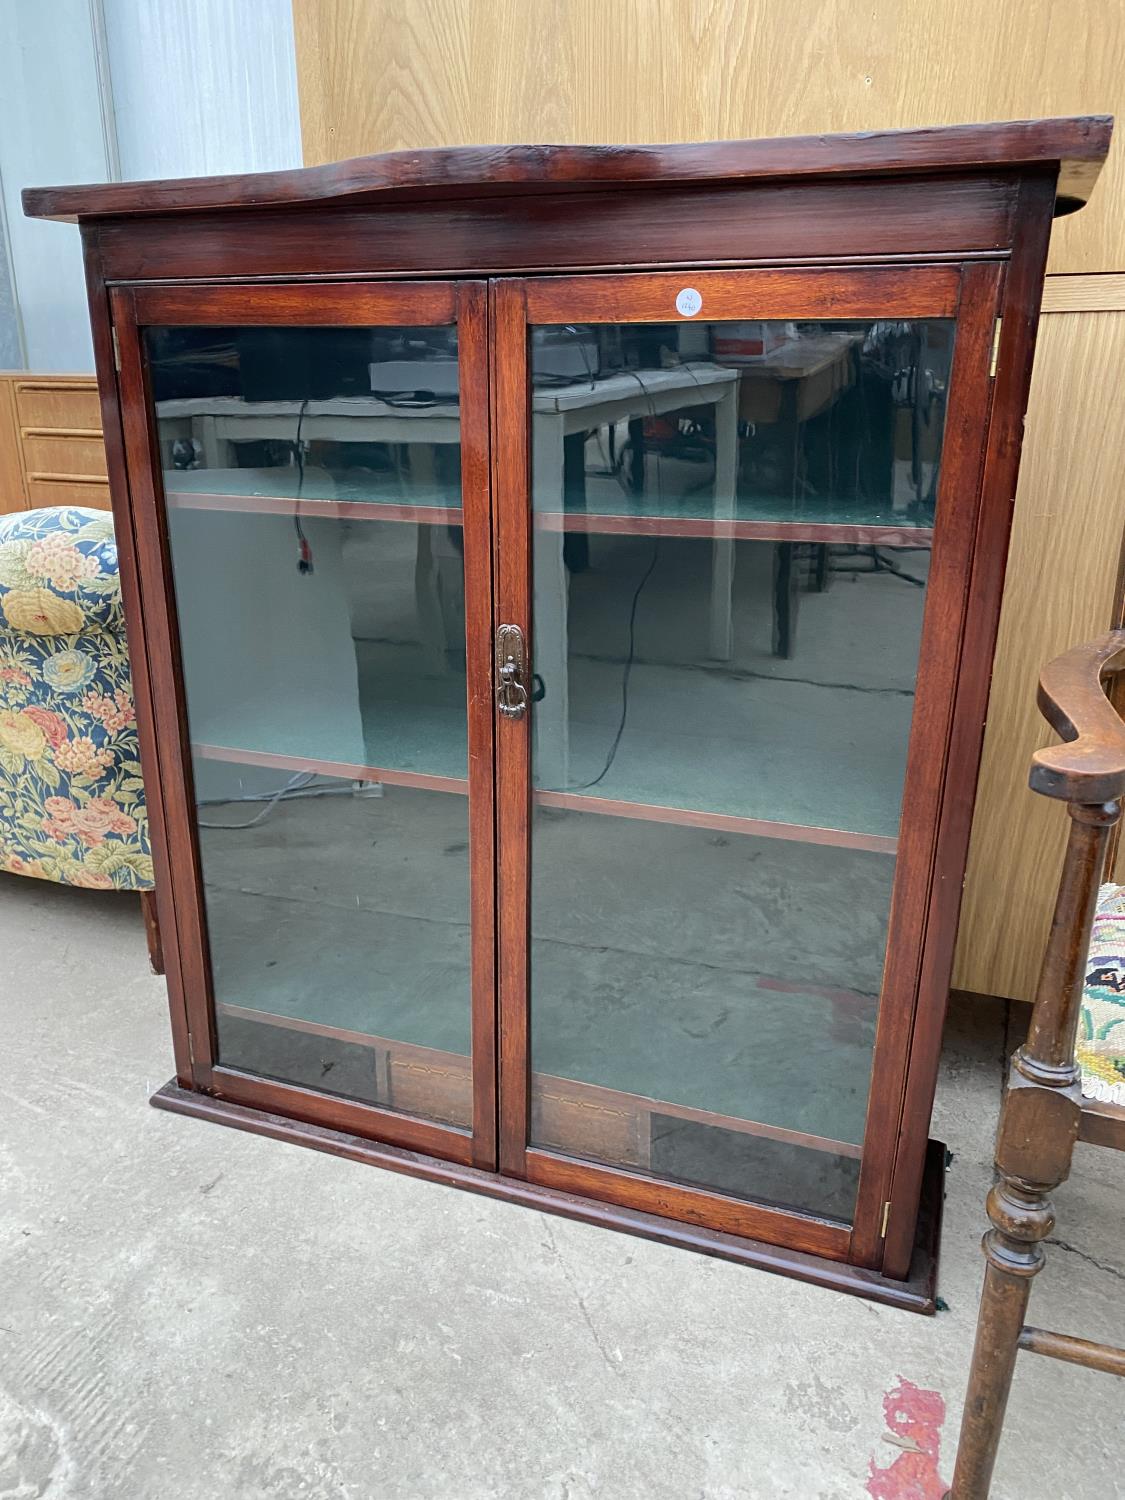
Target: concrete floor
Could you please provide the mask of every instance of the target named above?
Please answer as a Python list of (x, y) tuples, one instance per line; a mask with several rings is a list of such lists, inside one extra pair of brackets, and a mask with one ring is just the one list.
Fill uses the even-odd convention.
[[(422, 1500), (751, 1497), (928, 1499), (950, 1471), (980, 1283), (979, 1237), (1007, 1037), (1002, 1009), (954, 1008), (934, 1126), (956, 1154), (949, 1173), (941, 1292), (950, 1309), (930, 1321), (674, 1250), (153, 1111), (146, 1099), (171, 1071), (162, 982), (147, 974), (142, 926), (132, 899), (0, 876), (0, 1500), (142, 1500), (173, 1495), (179, 1500)], [(993, 1496), (998, 1500), (1121, 1494), (1125, 1383), (1025, 1356), (1018, 1372)], [(1035, 1322), (1073, 1332), (1125, 1341), (1124, 1155), (1081, 1147), (1073, 1180), (1058, 1194), (1060, 1229), (1033, 1300)]]

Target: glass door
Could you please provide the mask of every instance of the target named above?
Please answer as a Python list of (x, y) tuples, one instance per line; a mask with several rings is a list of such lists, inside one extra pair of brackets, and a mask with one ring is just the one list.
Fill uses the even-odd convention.
[(501, 691), (497, 721), (501, 996), (501, 1168), (552, 1187), (827, 1255), (876, 1265), (908, 1053), (973, 530), (980, 454), (959, 442), (961, 405), (985, 402), (999, 271), (984, 265), (550, 278), (499, 283), (494, 290), (498, 621), (524, 631), (523, 657), (507, 660), (521, 692)]
[[(115, 294), (134, 511), (140, 519), (142, 593), (164, 788), (188, 787), (188, 805), (165, 808), (196, 1082), (221, 1096), (480, 1166), (495, 1166), (491, 708), (487, 692), (490, 615), (486, 295), (480, 283), (140, 289)], [(143, 537), (162, 537), (163, 553), (145, 552)], [(142, 408), (153, 415), (149, 432), (137, 426)]]

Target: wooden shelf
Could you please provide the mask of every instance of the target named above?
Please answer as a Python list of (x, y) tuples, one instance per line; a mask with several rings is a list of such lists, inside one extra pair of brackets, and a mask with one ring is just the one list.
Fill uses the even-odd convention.
[(712, 519), (675, 516), (630, 515), (614, 513), (535, 512), (535, 528), (546, 531), (694, 538), (826, 543), (891, 547), (931, 547), (934, 529), (881, 523), (874, 524), (731, 518)]
[(169, 508), (252, 514), (266, 514), (292, 517), (298, 515), (304, 521), (317, 518), (401, 522), (429, 525), (463, 525), (463, 513), (460, 507), (451, 507), (368, 501), (332, 500), (316, 498), (172, 490), (165, 493)]
[(468, 793), (468, 779), (351, 763), (205, 743), (192, 742), (192, 753), (199, 758), (298, 772), (308, 772), (356, 781), (375, 782), (464, 795)]
[[(534, 526), (542, 531), (713, 539), (756, 540), (892, 547), (931, 547), (934, 528), (889, 523), (881, 520), (866, 522), (838, 520), (826, 521), (742, 516), (727, 518), (700, 516), (636, 514), (615, 512), (535, 511)], [(213, 491), (166, 488), (166, 502), (169, 508), (264, 515), (299, 516), (304, 520), (320, 518), (463, 526), (462, 507), (435, 504), (359, 499), (338, 499), (309, 495), (256, 494), (217, 488)]]
[[(545, 1096), (571, 1110), (610, 1109), (643, 1115), (658, 1114), (858, 1160), (862, 1154), (861, 1145), (805, 1132), (596, 1085), (534, 1071), (531, 1083), (533, 1098)], [(471, 1077), (468, 1056), (299, 1017), (277, 1014), (263, 1009), (216, 1001), (217, 1013), (236, 1019), (304, 1033), (386, 1052), (402, 1062), (427, 1065), (451, 1079), (462, 1072), (467, 1086)]]
[[(531, 795), (537, 806), (709, 829), (717, 831), (895, 855), (898, 847), (897, 838), (831, 828), (799, 825), (707, 811), (608, 799), (574, 793), (537, 790)], [(467, 779), (228, 746), (193, 742), (192, 753), (200, 758), (298, 772), (310, 772), (322, 775), (465, 795), (469, 792)]]
[(898, 842), (896, 837), (850, 832), (846, 830), (785, 823), (708, 811), (630, 802), (573, 793), (542, 790), (533, 792), (533, 802), (538, 805), (580, 812), (691, 826), (738, 834), (891, 854), (897, 854)]

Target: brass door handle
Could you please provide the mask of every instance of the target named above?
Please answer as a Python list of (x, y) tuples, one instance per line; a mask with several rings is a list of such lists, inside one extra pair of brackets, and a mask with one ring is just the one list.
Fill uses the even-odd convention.
[(518, 720), (526, 713), (529, 699), (525, 637), (519, 626), (503, 623), (497, 630), (495, 644), (495, 687), (497, 707), (502, 716)]

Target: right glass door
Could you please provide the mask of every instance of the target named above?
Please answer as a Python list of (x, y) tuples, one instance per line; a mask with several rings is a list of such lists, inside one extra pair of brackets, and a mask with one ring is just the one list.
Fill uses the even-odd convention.
[[(501, 1084), (507, 1168), (546, 1182), (721, 1228), (792, 1242), (792, 1217), (804, 1219), (809, 1249), (851, 1257), (865, 1171), (873, 1205), (889, 1170), (895, 1139), (870, 1140), (867, 1123), (881, 1030), (887, 1089), (904, 1068), (902, 1021), (914, 1002), (920, 932), (893, 933), (896, 909), (914, 909), (929, 879), (939, 779), (920, 767), (911, 792), (913, 831), (903, 830), (904, 791), (915, 754), (941, 763), (945, 726), (915, 711), (921, 669), (939, 695), (951, 642), (922, 641), (953, 597), (966, 560), (958, 526), (935, 551), (946, 508), (957, 501), (945, 454), (958, 402), (988, 382), (979, 336), (960, 359), (960, 273), (952, 267), (905, 273), (763, 273), (570, 279), (521, 286), (520, 362), (529, 402), (529, 448), (499, 485), (501, 538), (527, 549), (526, 595), (501, 589), (501, 615), (528, 625), (532, 660), (530, 728), (505, 723), (499, 733), (501, 769), (519, 758), (530, 789), (525, 828), (508, 826), (524, 857), (502, 922), (527, 923), (529, 940), (502, 1007), (502, 1026), (519, 1034)], [(527, 460), (524, 503), (515, 470)]]

